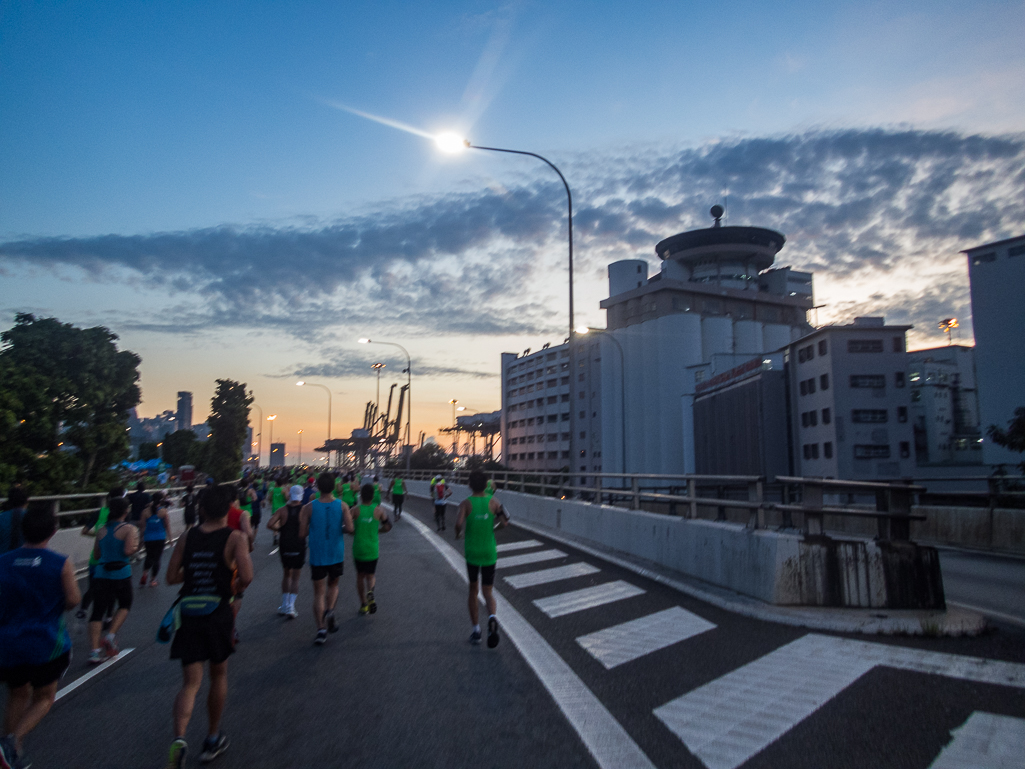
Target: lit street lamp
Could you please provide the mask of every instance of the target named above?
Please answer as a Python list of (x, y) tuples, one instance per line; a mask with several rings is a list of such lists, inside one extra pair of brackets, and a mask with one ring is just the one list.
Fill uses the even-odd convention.
[(277, 416), (272, 414), (267, 417), (267, 421), (270, 422), (269, 442), (269, 446), (268, 467), (271, 463), (271, 459), (273, 448), (273, 423)]
[(257, 450), (256, 454), (257, 458), (257, 468), (260, 465), (262, 449), (262, 427), (263, 415), (262, 408), (255, 403), (251, 405), (259, 411), (260, 415), (258, 423), (257, 442)]
[(299, 455), (298, 462), (301, 467), (302, 463), (302, 437), (303, 429), (299, 429), (297, 435), (298, 433), (298, 453)]
[(406, 468), (407, 474), (410, 470), (411, 456), (411, 404), (412, 400), (411, 391), (411, 359), (407, 350), (401, 345), (393, 342), (374, 340), (367, 338), (360, 338), (357, 343), (364, 344), (382, 344), (399, 348), (405, 355), (407, 359), (407, 366), (403, 373), (407, 373), (407, 413), (406, 436), (405, 445), (410, 446), (410, 451), (406, 456)]
[(377, 371), (377, 384), (376, 407), (379, 413), (380, 399), (380, 384), (381, 370), (386, 367), (386, 363), (379, 362), (372, 364), (371, 368)]
[(331, 439), (332, 397), (330, 389), (326, 386), (320, 384), (308, 382), (304, 380), (299, 380), (296, 384), (296, 386), (311, 386), (318, 387), (326, 391), (328, 396), (329, 409), (328, 410), (327, 435), (327, 440)]

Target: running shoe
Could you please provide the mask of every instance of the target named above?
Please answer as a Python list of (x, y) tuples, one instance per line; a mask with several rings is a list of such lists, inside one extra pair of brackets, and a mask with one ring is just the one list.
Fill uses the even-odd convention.
[(286, 616), (288, 613), (288, 608), (286, 604), (282, 603), (277, 610), (278, 616)]
[(14, 743), (13, 737), (11, 735), (0, 738), (0, 769), (14, 769), (17, 758), (17, 752)]
[(144, 571), (141, 576), (139, 584), (140, 589), (146, 586), (148, 579), (148, 572)]
[(92, 650), (88, 658), (88, 663), (92, 665), (97, 665), (105, 661), (105, 656), (102, 650), (96, 649)]
[(487, 644), (488, 648), (495, 648), (499, 643), (500, 639), (498, 631), (498, 626), (497, 619), (493, 616), (488, 619), (488, 633)]
[(159, 583), (158, 579), (154, 578), (150, 583), (150, 587), (158, 587)]
[(167, 769), (180, 769), (185, 766), (185, 760), (188, 746), (184, 739), (178, 738), (172, 742), (169, 752), (167, 765)]
[(361, 605), (361, 606), (358, 612), (359, 616), (364, 616), (369, 614), (369, 605), (365, 603)]
[(325, 612), (324, 618), (326, 623), (328, 632), (333, 633), (337, 632), (339, 628), (336, 622), (335, 615), (333, 610)]
[(116, 640), (111, 640), (105, 637), (102, 642), (102, 649), (108, 658), (112, 658), (118, 655), (120, 650), (117, 644)]
[(216, 737), (207, 737), (204, 742), (202, 751), (199, 756), (200, 763), (208, 763), (212, 761), (229, 747), (230, 742), (225, 734), (221, 733)]
[(376, 613), (377, 607), (375, 599), (373, 590), (369, 590), (367, 593), (367, 601), (370, 614)]
[(474, 645), (479, 645), (481, 641), (482, 635), (479, 630), (472, 631), (468, 642)]
[(289, 608), (286, 612), (285, 616), (289, 619), (294, 619), (298, 618), (299, 614), (294, 606)]
[(323, 645), (326, 643), (328, 631), (325, 629), (318, 629), (314, 643), (317, 645)]

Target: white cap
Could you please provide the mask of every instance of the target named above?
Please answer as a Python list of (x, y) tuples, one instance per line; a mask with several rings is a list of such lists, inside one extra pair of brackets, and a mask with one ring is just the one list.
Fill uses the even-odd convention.
[(299, 485), (292, 485), (289, 491), (289, 498), (291, 502), (300, 501), (303, 499), (304, 491), (303, 487)]

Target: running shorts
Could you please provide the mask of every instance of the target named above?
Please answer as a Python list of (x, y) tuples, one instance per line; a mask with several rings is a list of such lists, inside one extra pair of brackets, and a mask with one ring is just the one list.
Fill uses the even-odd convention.
[(343, 572), (344, 562), (334, 563), (336, 564), (324, 565), (315, 565), (311, 563), (311, 575), (313, 581), (318, 581), (326, 578), (337, 579), (342, 576)]
[(304, 550), (296, 552), (294, 551), (286, 553), (284, 550), (279, 550), (282, 566), (286, 569), (300, 569), (304, 566), (306, 554)]
[(38, 689), (49, 685), (60, 679), (70, 664), (71, 651), (68, 651), (59, 657), (48, 662), (36, 665), (21, 665), (10, 667), (0, 668), (0, 681), (6, 684), (9, 689), (18, 689), (29, 683), (34, 688)]
[(375, 574), (378, 561), (378, 559), (374, 559), (369, 561), (354, 560), (356, 568), (358, 574)]
[(170, 658), (180, 660), (183, 666), (199, 662), (209, 662), (216, 664), (226, 661), (234, 651), (233, 636), (234, 618), (231, 606), (227, 601), (223, 601), (211, 614), (204, 616), (182, 616), (181, 625), (175, 634), (171, 645)]
[(478, 582), (478, 574), (480, 575), (483, 585), (492, 586), (494, 582), (496, 564), (485, 566), (479, 566), (467, 563), (467, 572), (470, 583)]
[(90, 622), (99, 622), (106, 616), (114, 613), (116, 604), (118, 609), (130, 610), (133, 602), (133, 592), (130, 578), (116, 579), (93, 578), (93, 610), (90, 618)]

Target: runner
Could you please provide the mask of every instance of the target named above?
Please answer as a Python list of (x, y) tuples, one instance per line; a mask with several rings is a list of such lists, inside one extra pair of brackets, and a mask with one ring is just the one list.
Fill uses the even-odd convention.
[(311, 474), (306, 480), (305, 484), (303, 487), (303, 497), (302, 501), (303, 505), (308, 504), (317, 494), (316, 479)]
[(27, 509), (28, 496), (25, 490), (19, 485), (12, 485), (8, 492), (7, 499), (4, 505), (4, 509), (0, 514), (0, 554), (14, 550), (22, 546), (22, 521)]
[[(280, 475), (275, 477), (274, 484), (270, 494), (271, 502), (271, 509), (272, 513), (286, 506), (287, 502), (287, 490), (282, 487), (283, 481)], [(273, 538), (273, 547), (270, 553), (272, 555), (279, 550), (279, 537), (276, 531)]]
[(395, 519), (398, 520), (401, 516), (405, 495), (405, 488), (403, 479), (397, 475), (393, 480), (391, 488), (391, 497)]
[(143, 528), (143, 539), (146, 555), (139, 584), (140, 587), (145, 587), (151, 571), (153, 576), (150, 587), (157, 587), (159, 583), (159, 577), (160, 565), (163, 551), (169, 540), (168, 503), (162, 491), (156, 491), (153, 496), (152, 504), (144, 511), (142, 520)]
[(434, 483), (432, 483), (432, 496), (434, 500), (436, 526), (436, 530), (440, 532), (446, 530), (446, 525), (445, 518), (446, 514), (447, 498), (452, 496), (452, 491), (447, 488), (444, 477), (439, 475)]
[(320, 497), (303, 506), (300, 515), (300, 538), (308, 538), (312, 581), (314, 590), (313, 611), (317, 628), (315, 644), (321, 645), (326, 642), (328, 632), (336, 632), (338, 628), (334, 615), (339, 589), (339, 580), (343, 573), (345, 547), (343, 533), (353, 533), (353, 526), (349, 508), (333, 496), (334, 478), (330, 472), (319, 475), (317, 482)]
[(504, 528), (509, 520), (499, 501), (485, 497), (487, 477), (481, 470), (474, 470), (469, 474), (468, 483), (472, 495), (459, 504), (454, 537), (459, 538), (465, 524), (466, 533), (464, 547), (469, 583), (468, 605), (472, 628), (470, 643), (479, 645), (481, 638), (479, 619), (478, 576), (483, 584), (483, 593), (489, 614), (487, 646), (491, 649), (499, 644), (498, 626), (493, 588), (497, 558), (497, 550), (494, 532), (495, 527)]
[(342, 501), (350, 510), (354, 509), (357, 503), (357, 496), (356, 491), (359, 489), (354, 489), (353, 478), (351, 472), (344, 477), (342, 489)]
[(277, 614), (293, 619), (299, 616), (295, 606), (297, 598), (300, 573), (305, 562), (306, 550), (306, 539), (300, 536), (300, 513), (302, 506), (303, 486), (293, 485), (289, 491), (289, 501), (287, 505), (275, 511), (268, 523), (268, 528), (279, 533), (280, 555), (283, 569), (282, 588), (282, 601)]
[(374, 474), (373, 479), (374, 494), (373, 503), (375, 506), (380, 505), (382, 501), (382, 496), (381, 487), (378, 476)]
[(182, 497), (183, 511), (183, 518), (186, 529), (192, 528), (197, 523), (196, 496), (193, 483), (189, 483)]
[[(130, 558), (139, 548), (139, 538), (138, 529), (125, 521), (128, 511), (128, 501), (124, 498), (110, 499), (108, 522), (98, 530), (94, 551), (97, 561), (93, 586), (94, 593), (93, 608), (88, 627), (91, 651), (89, 664), (98, 664), (118, 654), (116, 635), (126, 619), (133, 601)], [(100, 639), (103, 619), (106, 614), (114, 615), (111, 624), (101, 644)]]
[[(104, 505), (97, 513), (95, 518), (80, 531), (83, 536), (95, 537), (98, 529), (106, 524), (109, 514), (109, 503), (111, 499), (124, 497), (124, 489), (120, 487), (114, 487), (109, 492)], [(98, 560), (93, 548), (91, 547), (87, 573), (88, 584), (87, 589), (82, 598), (80, 607), (76, 613), (76, 618), (84, 620), (87, 615), (87, 611), (93, 600), (94, 594), (93, 588), (94, 578)], [(104, 624), (109, 624), (109, 618), (104, 618)]]
[(25, 513), (21, 521), (22, 545), (0, 557), (0, 664), (0, 680), (9, 688), (3, 727), (7, 736), (0, 738), (0, 767), (27, 767), (31, 765), (22, 754), (24, 738), (48, 713), (54, 702), (59, 680), (70, 663), (71, 640), (65, 624), (64, 613), (78, 603), (80, 595), (71, 559), (46, 548), (57, 529), (57, 518), (49, 509), (35, 509)]
[(360, 603), (359, 615), (376, 613), (377, 609), (374, 593), (376, 582), (376, 569), (379, 556), (379, 533), (387, 533), (392, 527), (385, 508), (373, 505), (374, 491), (373, 485), (368, 483), (361, 488), (361, 502), (354, 520), (355, 534), (352, 549), (356, 570), (356, 585)]
[(146, 491), (145, 482), (140, 480), (137, 484), (136, 491), (130, 494), (128, 498), (131, 506), (130, 513), (128, 520), (136, 525), (141, 527), (141, 522), (142, 516), (145, 510), (152, 502), (152, 497)]
[(204, 662), (208, 663), (211, 683), (207, 702), (209, 731), (198, 759), (203, 763), (211, 761), (227, 749), (230, 740), (219, 730), (227, 693), (227, 660), (234, 650), (232, 639), (233, 619), (230, 603), (235, 588), (232, 583), (233, 574), (237, 573), (237, 588), (243, 589), (251, 583), (253, 575), (248, 543), (243, 535), (227, 526), (227, 515), (234, 492), (225, 488), (215, 488), (206, 495), (204, 522), (181, 536), (170, 558), (167, 573), (168, 585), (182, 584), (181, 623), (172, 642), (169, 658), (182, 660), (183, 684), (175, 699), (173, 709), (173, 727), (176, 738), (171, 745), (167, 765), (169, 769), (182, 769), (188, 748), (185, 736), (197, 695), (202, 683)]

